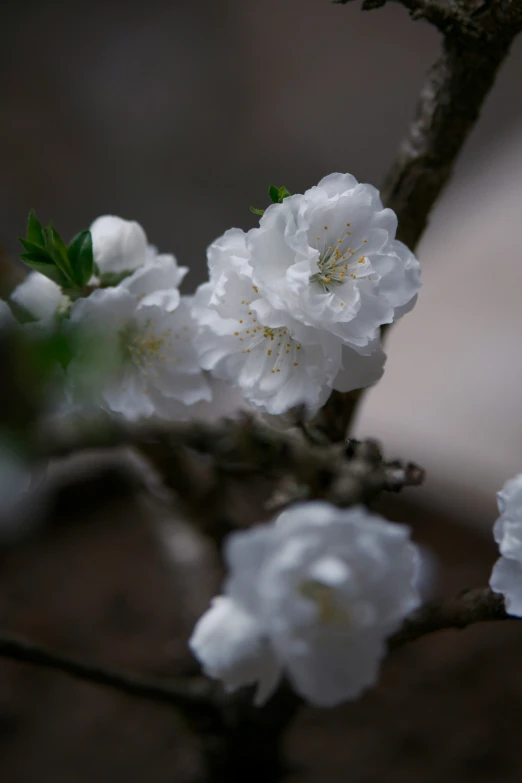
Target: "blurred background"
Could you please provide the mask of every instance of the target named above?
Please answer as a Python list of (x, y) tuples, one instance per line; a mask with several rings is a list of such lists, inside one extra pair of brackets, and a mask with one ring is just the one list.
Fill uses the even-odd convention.
[[(336, 6), (325, 0), (139, 0), (3, 1), (0, 11), (0, 260), (3, 293), (23, 274), (14, 261), (29, 207), (45, 222), (52, 220), (67, 239), (106, 212), (142, 222), (151, 242), (192, 268), (183, 288), (187, 293), (206, 277), (205, 246), (232, 225), (247, 229), (256, 223), (249, 206), (265, 207), (270, 182), (300, 193), (331, 171), (350, 171), (361, 180), (379, 185), (411, 118), (425, 73), (438, 51), (438, 34), (396, 5), (362, 14), (358, 5)], [(522, 470), (522, 371), (520, 359), (522, 263), (522, 38), (501, 72), (418, 252), (426, 281), (415, 311), (391, 331), (386, 377), (366, 398), (357, 425), (358, 435), (379, 437), (388, 456), (415, 460), (428, 469), (427, 484), (385, 507), (388, 515), (410, 522), (437, 562), (437, 592), (449, 592), (486, 581), (496, 552), (489, 536), (496, 511), (494, 494), (508, 477)], [(136, 503), (132, 483), (116, 470), (111, 497), (103, 497), (95, 476), (57, 503), (54, 525), (16, 547), (0, 551), (0, 625), (53, 647), (159, 676), (192, 669), (184, 641), (214, 586), (212, 556), (181, 522), (160, 520), (145, 502)], [(426, 640), (396, 655), (386, 668), (382, 684), (359, 703), (332, 712), (303, 712), (287, 741), (293, 781), (329, 783), (350, 776), (353, 781), (508, 781), (520, 780), (522, 761), (517, 754), (522, 693), (518, 669), (522, 647), (520, 630), (504, 627), (475, 629)], [(194, 781), (198, 775), (196, 747), (164, 709), (132, 701), (52, 674), (3, 663), (0, 667), (0, 775), (8, 781)]]

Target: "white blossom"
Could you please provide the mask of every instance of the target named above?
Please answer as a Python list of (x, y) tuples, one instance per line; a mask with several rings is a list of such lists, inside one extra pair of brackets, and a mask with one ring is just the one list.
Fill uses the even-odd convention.
[(94, 291), (86, 298), (77, 300), (71, 308), (70, 329), (76, 340), (76, 351), (67, 371), (74, 399), (91, 402), (98, 395), (101, 407), (110, 412), (121, 414), (130, 421), (155, 416), (165, 419), (185, 418), (188, 414), (186, 407), (211, 398), (209, 386), (201, 370), (193, 342), (195, 328), (190, 315), (190, 302), (183, 296), (174, 312), (169, 308), (172, 303), (170, 291), (157, 292), (151, 301), (146, 296), (141, 302), (126, 289), (119, 286)]
[(504, 595), (506, 610), (509, 614), (522, 617), (522, 473), (505, 482), (501, 491), (497, 493), (497, 501), (500, 515), (494, 526), (494, 536), (499, 548), (501, 556), (496, 563), (492, 571), (490, 582), (491, 590)]
[[(108, 275), (116, 276), (116, 281), (123, 287), (141, 299), (147, 297), (147, 304), (159, 303), (171, 311), (175, 309), (179, 302), (179, 287), (188, 269), (177, 265), (175, 256), (168, 254), (159, 254), (154, 246), (148, 244), (146, 235), (142, 227), (137, 223), (114, 216), (107, 215), (96, 218), (90, 229), (92, 235), (94, 260), (102, 279)], [(170, 291), (170, 299), (166, 299), (160, 292)], [(129, 274), (118, 281), (119, 275)]]
[(386, 640), (420, 602), (415, 584), (417, 555), (406, 527), (390, 523), (360, 506), (342, 510), (320, 500), (296, 505), (284, 512), (270, 524), (231, 534), (226, 542), (225, 557), (229, 572), (222, 595), (213, 600), (210, 608), (198, 622), (188, 643), (208, 676), (221, 680), (229, 691), (244, 685), (257, 684), (256, 704), (262, 704), (270, 695), (284, 672), (300, 695), (318, 706), (332, 706), (360, 695), (362, 691), (376, 682), (380, 663), (386, 652)]
[(270, 205), (261, 219), (259, 228), (249, 231), (248, 244), (254, 280), (275, 312), (265, 310), (264, 316), (267, 327), (279, 318), (279, 311), (289, 312), (293, 318), (305, 325), (327, 330), (364, 355), (372, 353), (381, 325), (390, 323), (413, 306), (420, 284), (419, 264), (408, 248), (396, 239), (397, 218), (392, 210), (383, 208), (378, 191), (370, 185), (360, 184), (350, 174), (331, 174), (303, 194), (289, 197), (279, 204)]
[(286, 311), (274, 311), (253, 279), (253, 270), (245, 232), (232, 228), (210, 246), (208, 253), (209, 281), (198, 288), (194, 300), (193, 315), (200, 327), (198, 341), (202, 366), (216, 377), (237, 385), (250, 403), (272, 414), (280, 414), (299, 404), (305, 404), (312, 413), (325, 402), (333, 387), (345, 391), (373, 384), (382, 375), (385, 357), (376, 339), (371, 346), (372, 357), (362, 357), (342, 343), (336, 336), (324, 330), (305, 325), (296, 320)]
[(37, 272), (30, 272), (26, 278), (11, 294), (11, 300), (21, 307), (34, 319), (44, 326), (52, 326), (56, 315), (66, 311), (70, 303), (69, 298), (63, 294), (61, 288), (55, 283), (44, 275)]
[(141, 225), (134, 221), (129, 221), (113, 215), (105, 215), (96, 219), (90, 227), (92, 237), (94, 261), (101, 274), (110, 273), (116, 274), (133, 271), (144, 264), (148, 250), (147, 237)]

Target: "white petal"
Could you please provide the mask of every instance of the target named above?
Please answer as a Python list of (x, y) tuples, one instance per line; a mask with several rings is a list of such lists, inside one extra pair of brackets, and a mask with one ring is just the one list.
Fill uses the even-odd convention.
[[(139, 297), (144, 304), (158, 304), (172, 311), (176, 308), (179, 302), (179, 293), (178, 288), (184, 276), (188, 270), (184, 267), (178, 267), (175, 257), (170, 255), (160, 255), (151, 259), (143, 266), (139, 268), (130, 276), (122, 281), (120, 285), (134, 295)], [(157, 293), (169, 291), (170, 301), (163, 299), (159, 300)]]
[(244, 685), (258, 684), (258, 703), (265, 702), (277, 684), (279, 677), (279, 669), (269, 645), (256, 619), (233, 600), (224, 595), (213, 599), (211, 607), (199, 620), (189, 641), (189, 647), (200, 662), (205, 673), (212, 678), (221, 680), (227, 690), (232, 691)]
[(17, 304), (25, 309), (30, 315), (38, 320), (49, 320), (55, 315), (58, 309), (67, 299), (63, 295), (59, 286), (43, 275), (37, 272), (31, 272), (24, 281), (15, 289), (11, 295), (11, 299)]
[(522, 617), (522, 562), (501, 556), (497, 561), (493, 568), (490, 580), (491, 589), (495, 592), (503, 595), (505, 599), (506, 612), (511, 615)]
[(137, 222), (125, 220), (116, 216), (107, 215), (97, 218), (91, 225), (90, 229), (92, 236), (94, 260), (101, 273), (118, 273), (131, 271), (144, 264), (147, 258), (148, 251), (146, 234), (143, 229)]

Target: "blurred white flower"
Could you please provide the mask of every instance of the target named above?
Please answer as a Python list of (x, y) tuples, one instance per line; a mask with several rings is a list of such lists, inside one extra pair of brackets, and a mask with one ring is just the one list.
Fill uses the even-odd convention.
[(501, 556), (493, 568), (490, 580), (490, 585), (493, 591), (504, 595), (506, 610), (509, 614), (522, 617), (522, 473), (505, 482), (501, 491), (497, 493), (497, 501), (500, 515), (494, 526), (494, 536), (499, 548)]
[(44, 326), (52, 326), (56, 315), (67, 311), (70, 301), (68, 297), (64, 295), (58, 285), (45, 276), (37, 272), (31, 272), (21, 284), (11, 294), (11, 300), (21, 307), (34, 319)]
[(127, 290), (120, 286), (93, 291), (89, 297), (77, 300), (71, 308), (70, 327), (76, 338), (76, 350), (67, 372), (74, 400), (90, 403), (97, 402), (107, 411), (120, 414), (130, 420), (157, 416), (164, 419), (185, 418), (188, 414), (186, 407), (211, 398), (210, 388), (201, 370), (193, 341), (195, 328), (191, 318), (188, 298), (183, 297), (174, 311), (169, 310), (172, 303), (170, 291), (166, 291), (149, 302), (146, 297), (140, 302)]
[(292, 318), (288, 312), (274, 312), (253, 280), (253, 271), (244, 231), (232, 228), (211, 245), (208, 252), (209, 281), (199, 287), (194, 298), (193, 315), (199, 326), (198, 343), (202, 366), (216, 377), (237, 385), (250, 403), (272, 414), (280, 414), (299, 404), (305, 404), (312, 413), (326, 401), (333, 387), (346, 391), (375, 383), (382, 375), (385, 357), (377, 341), (372, 344), (373, 356), (362, 357), (343, 345), (337, 337), (326, 331), (305, 325)]
[(250, 684), (257, 684), (256, 704), (261, 704), (269, 698), (284, 672), (288, 675), (297, 693), (318, 706), (332, 706), (357, 697), (377, 680), (380, 663), (386, 652), (386, 640), (419, 603), (419, 594), (415, 586), (417, 555), (407, 527), (390, 523), (360, 506), (344, 510), (318, 501), (296, 505), (281, 514), (274, 522), (230, 535), (226, 543), (225, 556), (230, 573), (224, 585), (224, 594), (214, 599), (210, 608), (198, 622), (188, 643), (208, 676), (222, 680), (228, 691)]
[(393, 210), (383, 208), (378, 191), (370, 185), (360, 184), (352, 175), (335, 173), (323, 178), (320, 183), (303, 194), (286, 198), (282, 203), (271, 205), (260, 220), (260, 227), (249, 232), (248, 245), (254, 280), (273, 310), (265, 309), (263, 316), (267, 327), (277, 323), (280, 311), (284, 311), (303, 324), (329, 331), (363, 354), (372, 353), (381, 325), (390, 323), (412, 307), (421, 284), (419, 263), (407, 247), (395, 239), (397, 220)]

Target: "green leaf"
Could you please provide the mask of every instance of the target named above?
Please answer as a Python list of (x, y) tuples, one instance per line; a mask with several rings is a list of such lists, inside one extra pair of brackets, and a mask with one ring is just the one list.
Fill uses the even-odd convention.
[(279, 189), (274, 185), (270, 185), (269, 188), (269, 196), (272, 202), (275, 203), (279, 203)]
[(54, 263), (46, 248), (40, 245), (19, 237), (19, 240), (27, 252), (28, 253), (41, 256), (43, 260), (47, 262), (52, 264)]
[(45, 246), (44, 245), (43, 229), (37, 218), (33, 209), (31, 209), (28, 218), (26, 237), (28, 241), (41, 247)]
[(70, 243), (67, 252), (75, 283), (80, 287), (85, 286), (92, 277), (94, 264), (91, 232), (88, 230), (81, 232), (74, 237)]
[(281, 204), (283, 200), (288, 197), (292, 195), (291, 194), (287, 189), (285, 186), (283, 186), (279, 188), (278, 193), (278, 200)]
[(252, 206), (250, 206), (250, 210), (253, 214), (260, 215), (260, 216), (264, 215), (265, 210), (263, 209), (259, 209)]
[(60, 236), (51, 224), (43, 229), (43, 233), (45, 244), (45, 248), (50, 255), (53, 261), (66, 278), (73, 286), (76, 285), (68, 256), (67, 248)]
[(44, 260), (44, 257), (38, 254), (28, 253), (20, 256), (21, 260), (32, 269), (44, 275), (60, 286), (62, 287), (69, 284), (68, 280), (54, 263), (50, 263)]

